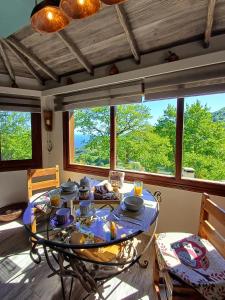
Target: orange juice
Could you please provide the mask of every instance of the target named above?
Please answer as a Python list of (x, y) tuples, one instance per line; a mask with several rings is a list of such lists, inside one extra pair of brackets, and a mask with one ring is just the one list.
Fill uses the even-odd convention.
[(142, 194), (142, 187), (140, 186), (141, 187), (137, 186), (135, 187), (134, 188), (134, 195), (137, 196), (141, 196)]
[(51, 191), (50, 192), (50, 202), (52, 206), (56, 206), (56, 207), (60, 206), (60, 191), (56, 189)]
[(143, 182), (139, 181), (135, 181), (134, 184), (134, 195), (137, 196), (142, 196), (143, 186)]

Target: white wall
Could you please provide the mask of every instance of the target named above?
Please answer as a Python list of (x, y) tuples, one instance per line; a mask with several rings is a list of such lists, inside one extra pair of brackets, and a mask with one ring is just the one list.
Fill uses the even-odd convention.
[[(153, 193), (157, 190), (161, 191), (163, 200), (160, 206), (160, 213), (158, 230), (159, 232), (168, 231), (176, 231), (197, 232), (201, 200), (201, 194), (187, 191), (169, 188), (153, 186), (147, 186)], [(43, 166), (52, 166), (56, 164), (60, 164), (60, 172), (61, 182), (70, 179), (78, 181), (84, 174), (69, 172), (63, 170), (63, 145), (62, 122), (62, 114), (58, 111), (55, 115), (54, 120), (53, 132), (48, 136), (44, 129), (42, 130), (43, 154)], [(21, 201), (26, 198), (26, 171), (19, 171), (17, 172), (6, 172), (0, 173), (0, 207), (10, 203)], [(214, 196), (210, 197), (220, 205), (225, 208), (225, 198)], [(43, 107), (52, 108), (52, 99), (43, 99), (42, 102)], [(49, 153), (47, 150), (47, 136), (53, 141), (53, 150)]]
[[(27, 201), (27, 174), (25, 169), (21, 171), (0, 172), (0, 207), (11, 204), (11, 203)], [(54, 165), (55, 161), (53, 153), (49, 153), (47, 150), (47, 134), (42, 123), (42, 140), (43, 166), (47, 166)], [(44, 98), (42, 101), (42, 109), (52, 109), (53, 105), (52, 99), (48, 99), (46, 102)], [(49, 138), (52, 139), (53, 133), (49, 133)], [(53, 159), (53, 161), (50, 160)]]

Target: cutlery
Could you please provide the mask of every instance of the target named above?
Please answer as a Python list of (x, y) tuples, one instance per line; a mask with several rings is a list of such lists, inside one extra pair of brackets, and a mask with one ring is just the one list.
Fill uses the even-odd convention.
[(120, 217), (114, 214), (112, 214), (115, 219), (119, 221), (123, 221), (137, 225), (141, 226), (143, 225), (139, 222), (135, 220), (131, 219), (127, 217)]
[(135, 216), (136, 217), (131, 217), (123, 213), (119, 212), (117, 214), (118, 217), (122, 217), (127, 218), (133, 220), (139, 221), (142, 222), (142, 219), (138, 218)]

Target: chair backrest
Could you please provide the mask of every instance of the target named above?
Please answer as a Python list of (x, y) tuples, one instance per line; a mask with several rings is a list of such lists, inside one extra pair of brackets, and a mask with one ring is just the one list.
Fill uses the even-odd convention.
[[(225, 232), (225, 210), (221, 208), (216, 204), (212, 201), (210, 199), (208, 194), (204, 193), (202, 196), (202, 199), (200, 215), (199, 232), (198, 231), (199, 236), (208, 240), (211, 242), (221, 255), (225, 258), (225, 238), (221, 232)], [(212, 224), (212, 219), (214, 220), (213, 225)], [(215, 228), (215, 226), (217, 227), (219, 228)]]
[(59, 187), (60, 183), (59, 178), (59, 167), (57, 164), (56, 167), (41, 169), (29, 169), (27, 170), (28, 190), (28, 198), (30, 199), (35, 192), (39, 190), (40, 191), (49, 190), (47, 189), (56, 187), (55, 188)]

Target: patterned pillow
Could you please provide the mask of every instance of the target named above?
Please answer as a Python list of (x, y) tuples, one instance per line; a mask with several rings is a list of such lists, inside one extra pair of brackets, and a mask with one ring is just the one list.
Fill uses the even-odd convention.
[(199, 291), (206, 299), (213, 300), (220, 300), (225, 299), (225, 261), (222, 257), (210, 242), (195, 235), (188, 233), (162, 233), (158, 235), (156, 242), (156, 251), (164, 267), (173, 274), (179, 277), (183, 281)]

